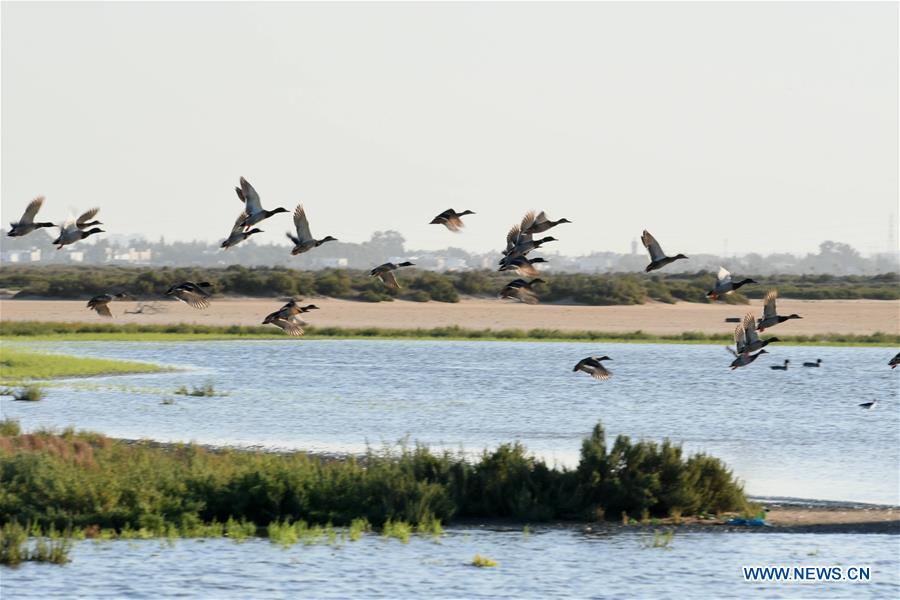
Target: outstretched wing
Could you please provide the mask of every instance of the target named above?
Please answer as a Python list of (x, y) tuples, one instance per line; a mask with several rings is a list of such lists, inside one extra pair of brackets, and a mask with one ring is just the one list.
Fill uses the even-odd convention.
[(385, 271), (376, 274), (386, 286), (395, 289), (400, 289), (400, 286), (393, 272), (394, 271)]
[(536, 215), (535, 211), (530, 211), (525, 214), (522, 220), (520, 225), (521, 231), (526, 231), (535, 223), (536, 219)]
[(271, 322), (282, 329), (287, 334), (293, 336), (301, 336), (305, 333), (301, 324), (291, 318), (276, 318)]
[(234, 235), (243, 231), (243, 226), (242, 224), (248, 216), (247, 212), (241, 212), (237, 218), (231, 230), (231, 234), (229, 238)]
[(759, 337), (757, 332), (755, 319), (752, 313), (748, 312), (743, 318), (742, 324), (748, 345), (759, 341)]
[(723, 267), (720, 268), (717, 274), (717, 281), (716, 288), (726, 285), (732, 281), (732, 274)]
[(29, 203), (20, 221), (21, 224), (32, 223), (37, 213), (41, 207), (45, 199), (43, 196), (39, 196)]
[(734, 331), (734, 340), (736, 347), (738, 353), (743, 353), (745, 346), (746, 348), (747, 343), (745, 331), (743, 322), (742, 324), (737, 325)]
[(726, 346), (725, 348), (733, 357), (737, 358), (739, 355), (736, 351), (729, 346)]
[(774, 319), (776, 316), (776, 300), (778, 295), (776, 289), (770, 289), (767, 293), (764, 300), (763, 319)]
[(254, 214), (262, 211), (261, 202), (258, 194), (254, 188), (245, 178), (241, 177), (240, 179), (241, 193), (239, 193), (239, 197), (244, 201), (248, 214)]
[(302, 204), (298, 204), (293, 214), (293, 219), (298, 238), (303, 241), (308, 241), (312, 239), (309, 226), (308, 220), (303, 207)]
[(646, 230), (644, 230), (641, 237), (642, 242), (644, 246), (648, 251), (651, 261), (657, 261), (665, 258), (665, 254), (656, 239)]
[(590, 374), (594, 379), (601, 380), (607, 380), (611, 377), (612, 373), (604, 367), (601, 363), (597, 363), (596, 365), (592, 366)]
[(96, 216), (100, 209), (96, 207), (88, 210), (78, 217), (76, 221), (76, 226), (80, 228), (86, 223), (92, 220)]
[(202, 310), (209, 307), (209, 302), (206, 297), (198, 293), (182, 289), (175, 294), (178, 299), (184, 302), (193, 308)]
[(112, 314), (108, 305), (108, 303), (100, 303), (93, 306), (94, 310), (101, 316), (106, 317), (112, 317)]

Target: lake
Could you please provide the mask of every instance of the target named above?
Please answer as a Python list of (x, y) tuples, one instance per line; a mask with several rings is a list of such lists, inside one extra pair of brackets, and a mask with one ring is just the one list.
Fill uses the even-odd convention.
[[(36, 349), (86, 356), (140, 360), (174, 366), (184, 370), (170, 373), (68, 380), (52, 385), (45, 400), (34, 403), (0, 400), (3, 416), (19, 419), (25, 429), (72, 426), (119, 437), (354, 453), (400, 440), (471, 452), (517, 440), (548, 461), (571, 466), (577, 463), (580, 443), (597, 421), (603, 421), (610, 445), (617, 434), (653, 440), (668, 438), (683, 443), (687, 451), (705, 451), (726, 461), (753, 495), (900, 504), (898, 390), (899, 371), (885, 365), (895, 352), (889, 348), (776, 346), (751, 366), (730, 372), (730, 355), (719, 345), (627, 344), (363, 340), (286, 340), (282, 341), (160, 342), (72, 342), (26, 344)], [(612, 380), (599, 382), (571, 368), (581, 357), (598, 353), (611, 355)], [(175, 388), (210, 383), (228, 395), (217, 397), (175, 396)], [(784, 373), (767, 368), (786, 358), (795, 366)], [(881, 404), (869, 412), (856, 404), (878, 398)], [(801, 362), (822, 358), (822, 368), (802, 368)]]
[[(610, 535), (586, 534), (577, 529), (538, 527), (528, 536), (520, 529), (450, 528), (437, 542), (415, 537), (407, 544), (370, 534), (339, 546), (300, 544), (286, 548), (258, 538), (239, 543), (225, 539), (114, 541), (76, 543), (71, 554), (72, 562), (64, 567), (33, 564), (2, 570), (3, 590), (18, 598), (66, 597), (193, 598), (371, 598), (478, 598), (501, 597), (528, 598), (683, 598), (691, 596), (705, 598), (896, 598), (900, 592), (900, 573), (897, 568), (898, 537), (891, 535), (805, 534), (704, 532), (676, 533), (668, 548), (652, 548), (653, 532), (627, 532)], [(805, 582), (761, 583), (743, 581), (742, 567), (767, 565), (868, 566), (871, 578), (868, 582)], [(476, 568), (470, 565), (476, 552), (498, 562), (495, 568)]]

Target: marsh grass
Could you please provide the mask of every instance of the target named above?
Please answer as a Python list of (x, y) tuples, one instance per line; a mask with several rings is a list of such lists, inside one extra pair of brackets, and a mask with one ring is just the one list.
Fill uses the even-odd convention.
[(0, 346), (0, 377), (4, 384), (26, 380), (37, 380), (57, 378), (134, 373), (146, 373), (164, 371), (162, 367), (145, 363), (50, 354), (27, 351)]
[(44, 387), (36, 384), (29, 384), (18, 389), (18, 390), (11, 388), (0, 389), (0, 395), (12, 396), (17, 401), (40, 401), (46, 397), (46, 392), (44, 391)]
[(674, 537), (674, 529), (670, 529), (664, 532), (655, 531), (652, 542), (648, 542), (645, 547), (652, 548), (667, 549), (671, 549), (671, 543)]
[(476, 554), (472, 560), (471, 565), (480, 568), (490, 568), (498, 566), (498, 564), (495, 560)]
[(71, 527), (91, 538), (250, 536), (254, 525), (276, 543), (290, 544), (323, 539), (336, 544), (339, 530), (328, 531), (333, 523), (354, 542), (375, 525), (385, 537), (407, 541), (413, 532), (435, 539), (452, 518), (509, 519), (527, 523), (555, 520), (592, 521), (598, 514), (621, 515), (624, 522), (633, 523), (633, 515), (667, 516), (675, 505), (686, 514), (742, 510), (746, 503), (741, 486), (721, 462), (703, 454), (684, 457), (679, 446), (670, 443), (634, 442), (620, 435), (609, 449), (600, 424), (582, 444), (580, 465), (574, 470), (552, 468), (517, 444), (504, 444), (473, 459), (463, 453), (433, 453), (421, 445), (373, 451), (360, 458), (322, 458), (298, 452), (288, 453), (205, 449), (191, 444), (156, 445), (150, 442), (125, 442), (71, 429), (22, 434), (13, 421), (3, 421), (0, 439), (0, 523), (22, 519), (43, 527)]
[[(450, 340), (587, 342), (709, 344), (727, 342), (734, 337), (729, 333), (711, 334), (690, 331), (668, 335), (653, 335), (640, 330), (628, 332), (609, 332), (589, 330), (565, 331), (554, 329), (471, 329), (454, 326), (410, 329), (369, 327), (363, 328), (309, 327), (304, 337), (295, 339), (299, 344), (308, 339), (440, 339)], [(59, 340), (161, 341), (195, 341), (231, 339), (289, 339), (276, 329), (257, 326), (221, 326), (186, 324), (161, 325), (156, 324), (62, 323), (31, 321), (0, 322), (0, 337), (8, 339)], [(900, 335), (890, 333), (878, 332), (868, 335), (827, 333), (801, 336), (779, 336), (783, 345), (854, 346), (862, 345), (893, 346), (900, 344)]]
[(16, 521), (9, 521), (0, 528), (0, 565), (15, 566), (27, 561), (63, 564), (69, 562), (69, 554), (72, 543), (72, 534), (70, 530), (60, 532), (52, 527), (45, 532), (33, 526), (22, 526)]

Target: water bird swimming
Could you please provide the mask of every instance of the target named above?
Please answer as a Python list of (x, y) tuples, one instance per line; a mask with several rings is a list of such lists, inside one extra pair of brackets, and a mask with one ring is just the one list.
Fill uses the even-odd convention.
[(788, 359), (785, 359), (783, 365), (774, 365), (770, 366), (770, 369), (775, 370), (781, 370), (785, 371), (788, 370), (788, 366), (790, 362)]
[(605, 368), (601, 361), (608, 360), (613, 360), (607, 356), (595, 357), (597, 356), (590, 356), (579, 361), (573, 368), (573, 372), (581, 371), (587, 373), (596, 380), (607, 380), (612, 376), (612, 372)]
[(247, 229), (246, 231), (243, 225), (247, 217), (246, 213), (241, 213), (237, 218), (228, 237), (221, 244), (221, 248), (226, 250), (249, 238), (252, 234), (264, 232), (257, 228)]
[(19, 221), (10, 223), (11, 227), (7, 234), (10, 237), (18, 237), (26, 235), (40, 228), (55, 227), (54, 223), (48, 222), (35, 222), (34, 220), (45, 199), (42, 195), (32, 200), (28, 205)]
[[(752, 313), (747, 313), (744, 317), (741, 324), (735, 330), (735, 338), (737, 353), (754, 352), (763, 348), (771, 343), (781, 341), (776, 337), (772, 337), (765, 340), (761, 340), (758, 335), (755, 323), (755, 319)], [(739, 331), (743, 332), (739, 335)]]
[(645, 269), (645, 272), (650, 272), (661, 268), (679, 259), (687, 259), (688, 257), (680, 253), (672, 257), (666, 256), (659, 243), (647, 230), (644, 230), (641, 237), (642, 243), (650, 255), (651, 261)]
[(461, 212), (457, 212), (452, 208), (444, 211), (435, 217), (429, 224), (437, 224), (446, 226), (447, 229), (454, 232), (458, 232), (465, 226), (460, 217), (477, 213), (470, 210), (465, 210)]
[(240, 177), (240, 187), (234, 187), (239, 198), (244, 204), (247, 215), (242, 223), (243, 227), (248, 228), (278, 213), (287, 212), (289, 211), (282, 207), (278, 207), (272, 210), (266, 210), (262, 208), (260, 198), (258, 194), (251, 184), (244, 177)]
[(820, 367), (821, 363), (822, 363), (822, 359), (818, 359), (814, 362), (804, 362), (803, 365), (805, 367), (811, 367), (815, 368)]
[(86, 227), (94, 225), (101, 224), (99, 221), (90, 221), (98, 212), (99, 208), (92, 208), (84, 213), (75, 220), (70, 219), (57, 227), (61, 228), (58, 236), (52, 243), (56, 245), (58, 250), (68, 245), (84, 239), (94, 234), (106, 232), (96, 227), (86, 230)]
[(414, 263), (406, 261), (398, 264), (394, 264), (389, 262), (376, 267), (369, 272), (370, 276), (378, 277), (382, 282), (386, 286), (393, 289), (400, 289), (400, 286), (393, 271), (402, 267), (414, 266)]
[(499, 299), (516, 299), (527, 304), (536, 304), (540, 301), (533, 287), (539, 283), (545, 283), (543, 279), (536, 278), (529, 282), (522, 279), (516, 279), (510, 282), (503, 288), (499, 294)]
[(337, 241), (337, 239), (329, 235), (319, 240), (317, 240), (311, 235), (308, 220), (302, 204), (298, 204), (294, 212), (293, 217), (296, 233), (296, 237), (288, 232), (287, 237), (294, 243), (294, 247), (291, 251), (291, 255), (298, 255), (308, 251), (330, 241)]
[(713, 289), (707, 292), (706, 296), (714, 301), (725, 295), (730, 294), (744, 285), (757, 282), (753, 279), (747, 278), (739, 282), (734, 282), (731, 273), (721, 266), (717, 275), (717, 280)]
[(572, 222), (564, 218), (554, 221), (550, 220), (543, 210), (535, 216), (534, 211), (529, 211), (522, 220), (521, 229), (524, 234), (532, 234), (541, 233), (560, 224)]
[(858, 404), (858, 406), (863, 408), (869, 410), (873, 409), (878, 403), (877, 399), (871, 401)]
[(764, 310), (762, 318), (757, 323), (757, 328), (762, 333), (765, 329), (791, 319), (801, 319), (802, 317), (796, 314), (792, 314), (787, 316), (781, 316), (777, 315), (776, 306), (776, 302), (778, 294), (776, 289), (772, 289), (767, 292), (764, 301)]
[(896, 366), (900, 365), (900, 353), (899, 353), (893, 357), (889, 362), (888, 364), (893, 370)]
[(213, 285), (207, 282), (193, 283), (195, 282), (186, 281), (171, 287), (165, 292), (165, 296), (171, 296), (183, 302), (196, 309), (205, 309), (209, 307), (209, 301), (208, 299), (211, 294), (209, 290)]
[(101, 316), (111, 318), (112, 314), (108, 304), (115, 299), (122, 300), (126, 300), (133, 299), (127, 294), (122, 292), (113, 295), (105, 294), (95, 296), (90, 299), (87, 304), (87, 308), (94, 310)]

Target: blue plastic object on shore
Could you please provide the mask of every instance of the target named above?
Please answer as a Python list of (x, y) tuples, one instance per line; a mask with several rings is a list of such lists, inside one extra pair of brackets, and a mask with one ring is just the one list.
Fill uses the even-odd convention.
[(727, 525), (746, 526), (772, 526), (763, 518), (758, 517), (749, 519), (745, 518), (733, 518), (726, 522)]

